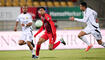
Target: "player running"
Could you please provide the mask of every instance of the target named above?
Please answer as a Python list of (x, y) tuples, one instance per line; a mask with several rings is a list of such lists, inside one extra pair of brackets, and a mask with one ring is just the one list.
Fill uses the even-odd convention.
[(35, 53), (33, 48), (34, 48), (33, 40), (32, 27), (32, 17), (28, 12), (27, 14), (27, 10), (28, 10), (26, 6), (24, 6), (22, 7), (23, 13), (21, 13), (18, 17), (16, 21), (16, 27), (15, 25), (14, 31), (17, 31), (17, 27), (19, 22), (21, 23), (22, 30), (22, 34), (20, 40), (19, 41), (19, 45), (22, 45), (27, 44), (30, 49), (32, 53), (32, 58), (36, 57), (35, 56)]
[(105, 42), (102, 42), (102, 38), (101, 33), (99, 28), (99, 24), (97, 18), (97, 12), (93, 10), (92, 9), (87, 7), (87, 3), (86, 2), (82, 2), (80, 5), (80, 8), (83, 12), (83, 19), (73, 18), (75, 17), (70, 17), (70, 20), (74, 21), (74, 20), (82, 22), (86, 22), (87, 26), (86, 28), (79, 33), (78, 37), (89, 46), (84, 50), (87, 51), (91, 48), (92, 48), (93, 45), (88, 42), (85, 36), (85, 35), (92, 34), (96, 39), (99, 45), (103, 45), (101, 46), (105, 47)]
[(40, 7), (38, 10), (38, 13), (42, 16), (40, 16), (42, 20), (43, 24), (39, 30), (34, 36), (35, 38), (45, 27), (45, 31), (44, 34), (40, 37), (38, 42), (36, 46), (36, 58), (38, 58), (41, 45), (41, 44), (49, 39), (49, 50), (54, 50), (60, 43), (64, 43), (62, 44), (66, 45), (65, 40), (64, 42), (63, 38), (59, 40), (61, 41), (59, 41), (56, 43), (55, 44), (56, 38), (56, 28), (53, 21), (52, 20), (51, 16), (49, 15), (45, 12), (45, 8), (44, 7)]

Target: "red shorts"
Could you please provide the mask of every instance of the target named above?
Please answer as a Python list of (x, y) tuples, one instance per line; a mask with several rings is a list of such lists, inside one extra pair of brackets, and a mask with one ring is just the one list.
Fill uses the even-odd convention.
[(54, 43), (56, 40), (56, 34), (53, 35), (52, 33), (45, 33), (40, 37), (46, 40), (50, 39), (49, 40), (49, 44), (54, 44)]

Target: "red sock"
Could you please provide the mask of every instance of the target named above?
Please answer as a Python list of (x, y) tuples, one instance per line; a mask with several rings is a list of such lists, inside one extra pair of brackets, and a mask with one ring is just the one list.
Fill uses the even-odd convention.
[(58, 42), (54, 44), (53, 49), (55, 49), (61, 42), (59, 40)]
[(39, 53), (41, 45), (38, 45), (37, 43), (36, 50), (36, 56), (39, 56)]

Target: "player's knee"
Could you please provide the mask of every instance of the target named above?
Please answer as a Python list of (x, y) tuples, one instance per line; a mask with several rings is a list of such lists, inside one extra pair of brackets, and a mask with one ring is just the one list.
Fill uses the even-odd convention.
[(100, 45), (103, 43), (98, 43)]
[(53, 48), (49, 48), (49, 50), (53, 50)]
[(27, 44), (31, 51), (32, 49), (33, 51), (33, 48), (30, 41), (27, 41)]
[(39, 40), (37, 44), (40, 45), (43, 43), (40, 41)]
[(49, 46), (49, 50), (53, 50), (53, 46)]
[(82, 35), (78, 35), (78, 38), (82, 37), (80, 36)]
[(39, 42), (36, 44), (40, 45), (42, 43)]
[(23, 43), (25, 42), (21, 40), (20, 39), (18, 44), (21, 45), (25, 44)]
[(23, 45), (23, 43), (21, 42), (17, 43), (20, 45)]
[(27, 44), (28, 46), (31, 45), (31, 42), (27, 41)]
[(38, 45), (42, 44), (43, 41), (42, 38), (39, 38), (39, 40), (37, 44), (40, 44)]
[(102, 41), (101, 40), (97, 40), (98, 44), (101, 45), (102, 43)]

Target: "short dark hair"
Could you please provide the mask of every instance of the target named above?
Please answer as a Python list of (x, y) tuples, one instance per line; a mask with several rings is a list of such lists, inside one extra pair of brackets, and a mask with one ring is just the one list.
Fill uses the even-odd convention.
[(47, 10), (43, 7), (39, 7), (38, 10), (41, 9)]
[(87, 8), (87, 4), (88, 3), (84, 2), (79, 3), (86, 8)]

